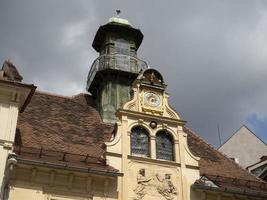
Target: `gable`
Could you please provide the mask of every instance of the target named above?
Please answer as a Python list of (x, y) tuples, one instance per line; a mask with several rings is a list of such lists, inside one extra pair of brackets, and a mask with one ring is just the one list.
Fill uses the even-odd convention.
[(229, 157), (233, 158), (237, 158), (240, 165), (244, 167), (244, 168), (255, 163), (259, 161), (261, 156), (265, 155), (267, 152), (267, 148), (266, 144), (261, 141), (256, 135), (245, 126), (242, 126), (239, 130), (222, 145), (218, 150), (222, 152), (228, 156)]

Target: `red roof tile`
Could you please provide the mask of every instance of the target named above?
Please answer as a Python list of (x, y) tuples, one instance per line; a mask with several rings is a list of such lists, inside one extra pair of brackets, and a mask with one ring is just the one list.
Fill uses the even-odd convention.
[(40, 92), (36, 92), (32, 98), (30, 103), (23, 113), (19, 115), (15, 142), (16, 146), (21, 146), (25, 148), (30, 147), (36, 149), (38, 152), (41, 148), (48, 151), (65, 152), (71, 154), (89, 156), (98, 158), (102, 157), (105, 147), (104, 142), (109, 140), (114, 128), (112, 124), (103, 123), (97, 111), (92, 106), (90, 96), (86, 94), (81, 94), (73, 97), (73, 98), (58, 96)]
[[(185, 127), (184, 130), (188, 135), (188, 145), (193, 154), (200, 157), (199, 165), (200, 167), (200, 172), (201, 176), (205, 176), (210, 180), (214, 182), (218, 186), (223, 188), (226, 190), (233, 190), (237, 191), (237, 190), (249, 192), (253, 192), (257, 191), (262, 192), (267, 192), (267, 183), (263, 182), (263, 181), (247, 171), (240, 166), (231, 159), (224, 155), (220, 152), (212, 147), (211, 145), (206, 142), (190, 129)], [(196, 184), (204, 184), (200, 180), (196, 180)]]
[(226, 177), (242, 179), (254, 181), (261, 181), (257, 177), (251, 174), (246, 170), (241, 167), (236, 163), (225, 155), (224, 155), (220, 152), (212, 147), (211, 145), (206, 142), (190, 129), (185, 127), (184, 130), (188, 135), (188, 145), (193, 154), (199, 157), (200, 157), (200, 163), (199, 161), (201, 175), (210, 175)]
[[(72, 97), (64, 97), (41, 92), (36, 92), (32, 98), (30, 103), (23, 113), (19, 114), (16, 137), (16, 145), (25, 148), (32, 148), (36, 150), (35, 156), (25, 153), (20, 155), (23, 157), (36, 158), (41, 149), (52, 152), (62, 152), (58, 158), (54, 158), (53, 162), (61, 162), (63, 153), (67, 153), (68, 162), (79, 163), (75, 159), (75, 155), (85, 158), (86, 156), (98, 158), (103, 158), (103, 154), (105, 150), (104, 142), (110, 140), (114, 127), (112, 124), (103, 123), (98, 113), (94, 107), (93, 102), (90, 95), (82, 94)], [(189, 129), (185, 127), (184, 130), (188, 135), (188, 143), (189, 147), (194, 154), (201, 158), (199, 163), (201, 175), (208, 175), (211, 177), (219, 176), (229, 178), (261, 182), (258, 178), (248, 172), (233, 161), (215, 149), (194, 133)], [(50, 153), (37, 159), (41, 160), (44, 159), (52, 160), (46, 156)], [(101, 165), (101, 160), (96, 159), (95, 164)]]

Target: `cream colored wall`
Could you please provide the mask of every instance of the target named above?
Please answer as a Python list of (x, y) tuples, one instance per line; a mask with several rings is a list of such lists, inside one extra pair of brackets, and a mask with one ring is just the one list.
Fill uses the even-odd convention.
[[(118, 181), (119, 195), (119, 200), (134, 199), (145, 199), (143, 200), (157, 199), (190, 200), (199, 199), (197, 195), (192, 195), (191, 189), (191, 185), (200, 177), (199, 173), (198, 158), (193, 155), (188, 148), (187, 143), (187, 134), (183, 130), (184, 121), (180, 119), (178, 114), (168, 106), (168, 96), (163, 92), (161, 93), (162, 97), (161, 107), (156, 109), (155, 112), (148, 107), (143, 108), (143, 101), (144, 91), (149, 91), (148, 89), (144, 90), (137, 84), (133, 89), (134, 93), (133, 99), (124, 105), (123, 110), (120, 110), (116, 113), (120, 120), (117, 125), (117, 132), (112, 142), (106, 143), (107, 147), (107, 154), (108, 163), (118, 169), (124, 174), (120, 181)], [(149, 133), (150, 145), (150, 157), (131, 155), (130, 140), (131, 129), (136, 125), (140, 125), (147, 129)], [(175, 161), (169, 161), (156, 159), (156, 133), (162, 129), (166, 130), (172, 135), (174, 142), (174, 151)], [(168, 180), (173, 185), (175, 189), (171, 190), (167, 195), (165, 190), (162, 194), (161, 187), (169, 187), (163, 182)], [(153, 129), (149, 125), (152, 120), (157, 122), (157, 127)], [(145, 170), (145, 176), (140, 175), (140, 170)], [(170, 180), (164, 177), (170, 173)], [(144, 181), (140, 181), (142, 178)]]
[(0, 161), (1, 159), (0, 166), (0, 200), (2, 200), (2, 198), (4, 187), (4, 174), (6, 166), (7, 154), (8, 156), (8, 150), (5, 150), (3, 146), (0, 146)]
[[(1, 85), (0, 83), (0, 161), (1, 159), (0, 166), (0, 182), (1, 194), (3, 194), (4, 181), (4, 177), (6, 165), (6, 161), (9, 153), (11, 152), (13, 143), (14, 142), (18, 113), (18, 107), (20, 92), (15, 87), (11, 87), (6, 85)], [(0, 200), (2, 197), (2, 195), (0, 195)]]
[(15, 174), (13, 174), (10, 181), (10, 185), (9, 200), (68, 200), (72, 199), (73, 200), (85, 199), (100, 200), (100, 199), (111, 200), (118, 199), (117, 186), (117, 177), (112, 177), (102, 176), (84, 173), (80, 173), (63, 170), (55, 170), (47, 168), (41, 167), (35, 168), (30, 166), (22, 165), (18, 165), (16, 168)]

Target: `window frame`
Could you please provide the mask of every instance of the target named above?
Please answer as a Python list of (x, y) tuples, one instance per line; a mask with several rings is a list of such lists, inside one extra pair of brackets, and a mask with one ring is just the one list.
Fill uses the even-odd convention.
[[(176, 158), (175, 160), (175, 142), (174, 142), (175, 140), (171, 132), (165, 129), (161, 129), (157, 131), (155, 135), (155, 149), (156, 159), (161, 160), (175, 162)], [(159, 136), (158, 136), (159, 134), (166, 135), (168, 137), (169, 137), (172, 147), (172, 159), (158, 158), (160, 157), (158, 151), (158, 140)]]
[[(133, 156), (138, 156), (142, 157), (151, 158), (151, 138), (149, 130), (142, 125), (137, 125), (133, 126), (130, 130), (130, 155)], [(133, 129), (138, 129), (136, 128), (141, 128), (145, 131), (141, 132), (147, 136), (147, 152), (149, 153), (145, 154), (133, 153), (133, 141), (132, 137), (133, 133)]]

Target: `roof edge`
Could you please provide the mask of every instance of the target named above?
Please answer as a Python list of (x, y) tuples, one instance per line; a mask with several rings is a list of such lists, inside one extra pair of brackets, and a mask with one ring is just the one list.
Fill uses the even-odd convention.
[(242, 191), (237, 190), (233, 189), (231, 189), (224, 187), (217, 187), (207, 186), (199, 184), (194, 183), (191, 187), (194, 189), (210, 191), (221, 192), (233, 194), (237, 194), (242, 195), (254, 197), (267, 197), (267, 193), (265, 192), (255, 192), (249, 191), (245, 189)]
[(241, 170), (257, 179), (257, 180), (261, 181), (263, 180), (259, 178), (255, 175), (250, 173), (245, 169), (241, 167), (241, 166), (231, 159), (226, 155), (221, 152), (217, 149), (215, 148), (210, 144), (202, 138), (196, 133), (189, 128), (185, 126), (183, 127), (189, 130), (187, 131), (189, 131), (195, 136), (198, 138), (207, 145), (213, 150), (221, 156), (225, 157), (225, 158), (236, 166)]
[(87, 167), (89, 168), (84, 167), (80, 167), (69, 165), (58, 164), (50, 162), (42, 161), (38, 161), (29, 159), (17, 158), (18, 164), (22, 164), (38, 166), (43, 167), (50, 167), (56, 169), (60, 169), (73, 171), (82, 172), (93, 174), (109, 176), (113, 177), (122, 176), (123, 176), (123, 173), (118, 172), (114, 172), (107, 170), (100, 170), (95, 168)]
[(20, 110), (20, 113), (22, 113), (30, 102), (35, 92), (37, 87), (33, 85), (32, 86), (31, 90), (26, 99)]

